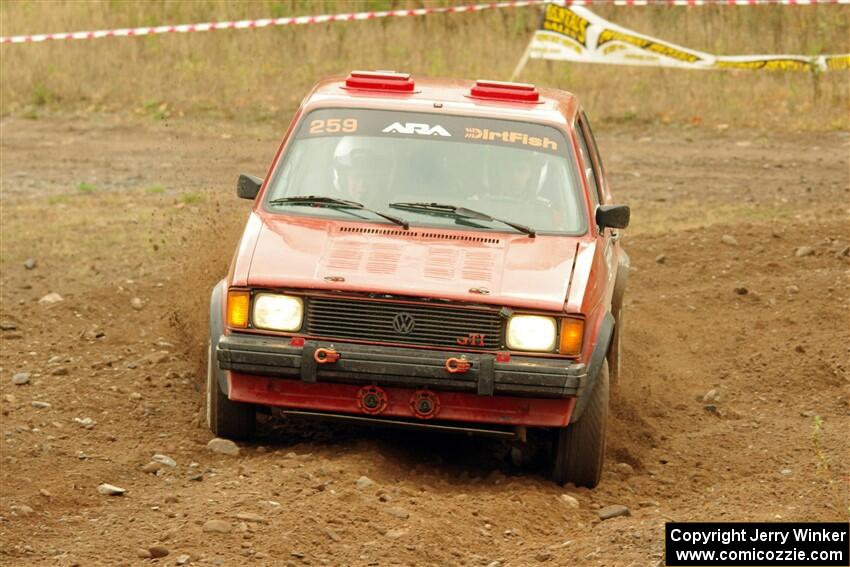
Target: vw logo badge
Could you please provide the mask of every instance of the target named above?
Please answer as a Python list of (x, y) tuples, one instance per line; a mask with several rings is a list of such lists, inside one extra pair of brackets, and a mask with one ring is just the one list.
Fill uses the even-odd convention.
[(415, 327), (415, 320), (409, 313), (398, 313), (393, 317), (392, 324), (395, 331), (400, 334), (406, 335), (412, 332)]

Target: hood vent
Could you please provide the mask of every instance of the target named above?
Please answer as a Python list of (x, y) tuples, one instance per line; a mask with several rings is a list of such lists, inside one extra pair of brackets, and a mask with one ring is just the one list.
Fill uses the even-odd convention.
[(428, 232), (407, 231), (403, 230), (342, 226), (339, 230), (342, 233), (350, 233), (399, 237), (414, 239), (436, 239), (463, 242), (476, 242), (490, 244), (501, 244), (501, 239), (465, 235), (461, 234), (452, 234)]

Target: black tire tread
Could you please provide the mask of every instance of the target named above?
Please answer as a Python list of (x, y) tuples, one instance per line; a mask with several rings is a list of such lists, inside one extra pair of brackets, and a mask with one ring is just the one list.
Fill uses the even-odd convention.
[(211, 391), (207, 398), (210, 404), (208, 411), (210, 429), (216, 436), (236, 440), (250, 439), (254, 434), (256, 426), (256, 413), (253, 405), (229, 400), (227, 396), (223, 394), (219, 386), (217, 376), (217, 363), (212, 355), (212, 348), (210, 347), (208, 357), (207, 387)]
[(584, 412), (577, 422), (559, 431), (556, 443), (555, 463), (553, 469), (553, 480), (562, 485), (570, 481), (577, 486), (593, 488), (598, 484), (601, 476), (605, 450), (605, 437), (607, 426), (610, 386), (608, 362), (605, 360), (602, 367), (590, 401)]

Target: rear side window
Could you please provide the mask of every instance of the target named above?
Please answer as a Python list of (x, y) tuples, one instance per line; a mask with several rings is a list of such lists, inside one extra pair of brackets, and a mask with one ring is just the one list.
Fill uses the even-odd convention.
[(579, 142), (579, 148), (585, 168), (583, 173), (587, 179), (589, 186), (589, 191), (593, 211), (600, 204), (599, 191), (599, 186), (591, 157), (591, 155), (587, 140), (585, 138), (584, 129), (580, 120), (577, 129), (577, 135)]
[(600, 199), (601, 201), (605, 189), (604, 185), (605, 171), (604, 167), (592, 129), (588, 117), (583, 111), (580, 116), (581, 122), (583, 127), (587, 133), (587, 140), (592, 157), (596, 165), (598, 178), (598, 187)]

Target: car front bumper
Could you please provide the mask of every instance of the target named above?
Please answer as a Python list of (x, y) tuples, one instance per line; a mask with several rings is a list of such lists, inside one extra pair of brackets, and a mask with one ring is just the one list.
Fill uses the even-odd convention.
[[(586, 365), (560, 359), (535, 359), (531, 357), (512, 357), (511, 362), (497, 362), (493, 354), (465, 353), (470, 366), (467, 372), (450, 373), (446, 368), (447, 358), (460, 358), (464, 353), (365, 345), (308, 340), (301, 346), (284, 337), (234, 333), (221, 336), (216, 351), (219, 367), (227, 372), (227, 393), (230, 400), (295, 410), (316, 411), (340, 415), (355, 415), (384, 420), (396, 418), (424, 424), (468, 422), (506, 426), (562, 427), (568, 424), (576, 404), (576, 392), (586, 379)], [(366, 415), (357, 398), (363, 390), (374, 386), (380, 387), (387, 399), (386, 408), (378, 415)], [(423, 418), (414, 411), (412, 400), (423, 391), (432, 393), (439, 401), (439, 411), (431, 418)], [(334, 362), (317, 363), (314, 354), (319, 348), (333, 348), (341, 357)]]
[[(574, 397), (587, 374), (586, 365), (572, 361), (514, 356), (507, 362), (498, 362), (493, 354), (452, 352), (307, 340), (302, 346), (294, 346), (290, 338), (234, 333), (220, 337), (217, 348), (217, 358), (221, 369), (246, 374), (296, 379), (306, 383), (324, 382), (417, 388), (474, 393), (481, 396), (499, 395), (544, 398), (559, 398)], [(321, 348), (334, 350), (340, 357), (334, 362), (317, 362), (315, 352)], [(449, 358), (462, 359), (470, 364), (465, 372), (450, 372), (445, 365)]]

